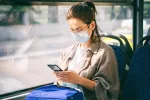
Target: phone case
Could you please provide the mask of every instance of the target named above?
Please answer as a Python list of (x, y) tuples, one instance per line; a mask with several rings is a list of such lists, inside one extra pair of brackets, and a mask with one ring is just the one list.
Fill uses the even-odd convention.
[(64, 71), (56, 65), (48, 65), (48, 67), (49, 67), (54, 71)]

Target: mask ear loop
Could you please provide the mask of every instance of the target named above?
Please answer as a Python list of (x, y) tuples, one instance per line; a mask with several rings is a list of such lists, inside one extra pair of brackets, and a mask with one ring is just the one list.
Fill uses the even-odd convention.
[[(92, 39), (92, 44), (95, 41), (95, 38), (93, 37), (94, 36), (94, 30), (92, 30), (92, 33), (90, 38)], [(90, 22), (90, 24), (88, 24), (88, 29), (90, 26), (91, 22)], [(94, 38), (94, 39), (93, 39)]]
[[(96, 26), (94, 30), (92, 30), (92, 36), (91, 34), (92, 43), (94, 43), (100, 40), (97, 38), (98, 36), (99, 35), (95, 33), (96, 29), (97, 26), (98, 30), (99, 28), (102, 33), (102, 31), (97, 25), (96, 21), (94, 20), (92, 21), (95, 21)], [(91, 22), (89, 25), (90, 27)]]

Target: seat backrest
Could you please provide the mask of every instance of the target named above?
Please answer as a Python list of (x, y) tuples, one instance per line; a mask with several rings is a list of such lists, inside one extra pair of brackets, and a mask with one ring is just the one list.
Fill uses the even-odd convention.
[(119, 46), (115, 45), (110, 45), (113, 49), (115, 53), (118, 64), (119, 77), (120, 81), (121, 89), (122, 89), (126, 74), (126, 69), (125, 71), (126, 63), (126, 49), (121, 39), (120, 38), (120, 37), (114, 35), (110, 35), (109, 33), (109, 35), (101, 34), (101, 38), (102, 37), (110, 38), (116, 40), (121, 44)]
[(118, 64), (119, 73), (119, 77), (121, 86), (121, 88), (124, 80), (125, 70), (126, 63), (125, 58), (125, 53), (122, 49), (121, 47), (113, 45), (110, 45), (113, 49), (115, 53)]
[(140, 46), (150, 45), (149, 43), (150, 39), (150, 35), (143, 37), (139, 42), (137, 46), (137, 48), (142, 47)]
[(124, 40), (125, 45), (124, 43), (125, 47), (126, 57), (126, 62), (129, 67), (132, 59), (133, 53), (133, 52), (132, 48), (128, 40), (124, 35), (120, 34), (119, 33), (119, 37)]
[(123, 88), (122, 96), (122, 100), (150, 100), (150, 45), (146, 45), (146, 46), (141, 47), (136, 50), (133, 56), (133, 58), (131, 64), (130, 69), (127, 76), (126, 81)]
[[(122, 50), (125, 52), (125, 57), (126, 63), (129, 67), (130, 66), (130, 62), (132, 58), (133, 52), (133, 51), (127, 38), (124, 36), (120, 34), (119, 35), (115, 35), (107, 34), (109, 35), (101, 34), (102, 39), (103, 37), (108, 38), (110, 38), (118, 41)], [(123, 43), (123, 41), (124, 41), (124, 42)]]

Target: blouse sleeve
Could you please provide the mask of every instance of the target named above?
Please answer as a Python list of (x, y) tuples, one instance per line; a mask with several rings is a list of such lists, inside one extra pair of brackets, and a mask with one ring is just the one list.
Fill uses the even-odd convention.
[(107, 49), (102, 57), (99, 61), (97, 70), (95, 74), (92, 79), (93, 80), (96, 82), (95, 89), (96, 96), (97, 100), (117, 100), (118, 96), (119, 96), (120, 86), (118, 71), (118, 67), (114, 52), (110, 47), (109, 49)]

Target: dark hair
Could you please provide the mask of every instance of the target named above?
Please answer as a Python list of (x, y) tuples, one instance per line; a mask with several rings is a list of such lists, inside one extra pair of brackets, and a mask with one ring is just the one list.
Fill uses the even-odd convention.
[(97, 13), (95, 6), (92, 2), (88, 1), (85, 1), (87, 2), (83, 2), (78, 4), (73, 5), (69, 10), (67, 16), (67, 20), (71, 19), (72, 18), (76, 18), (82, 21), (86, 24), (89, 24), (93, 21), (95, 21), (96, 26), (95, 27), (94, 32), (93, 30), (91, 38), (93, 39), (94, 33), (99, 37), (100, 37), (98, 30), (98, 28), (95, 18), (95, 16)]

